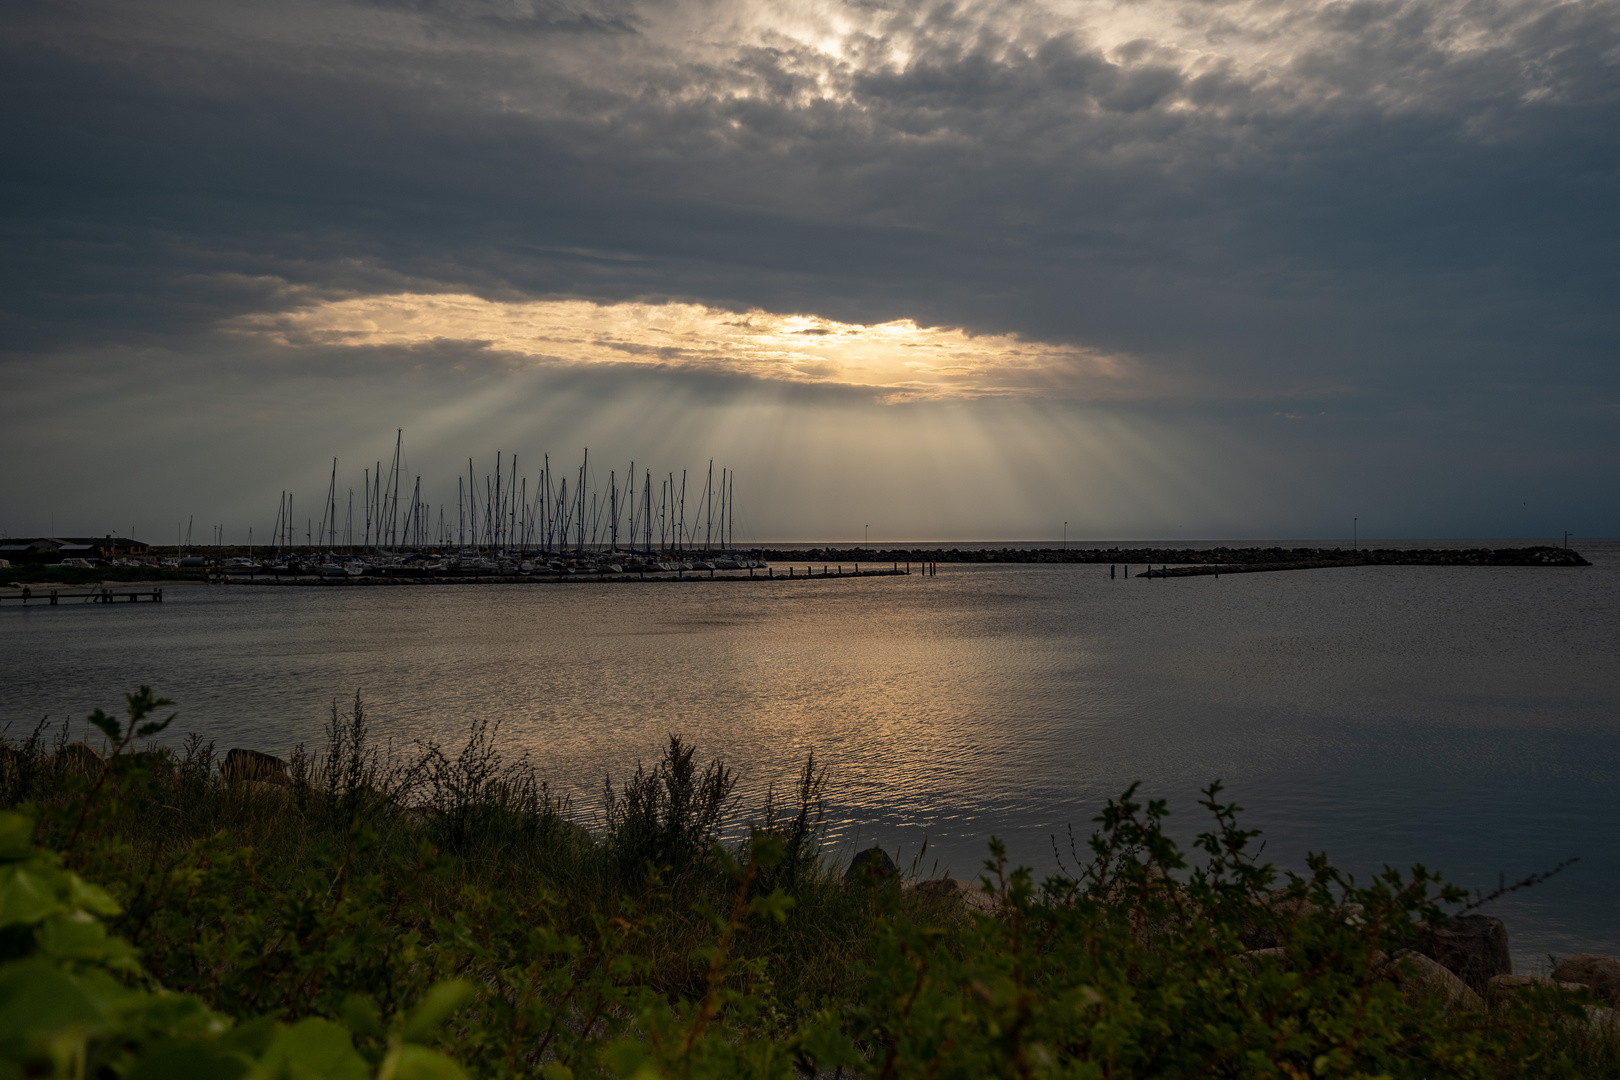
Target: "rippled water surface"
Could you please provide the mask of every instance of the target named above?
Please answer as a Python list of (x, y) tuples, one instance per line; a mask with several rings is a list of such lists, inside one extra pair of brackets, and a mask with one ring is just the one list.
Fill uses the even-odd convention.
[(384, 738), (456, 740), (473, 717), (497, 718), (510, 747), (528, 749), (582, 810), (594, 810), (602, 777), (651, 759), (672, 730), (737, 766), (750, 799), (789, 776), (810, 750), (829, 767), (838, 849), (877, 842), (910, 858), (928, 836), (927, 865), (974, 873), (991, 834), (1007, 838), (1018, 860), (1053, 870), (1051, 835), (1071, 824), (1084, 831), (1103, 800), (1134, 780), (1169, 799), (1183, 837), (1198, 831), (1197, 788), (1219, 776), (1268, 836), (1266, 855), (1295, 868), (1312, 849), (1359, 873), (1420, 860), (1466, 886), (1487, 888), (1577, 854), (1583, 861), (1550, 883), (1500, 902), (1522, 970), (1553, 952), (1620, 951), (1620, 856), (1613, 829), (1620, 805), (1620, 545), (1597, 542), (1582, 548), (1596, 565), (1585, 570), (1382, 567), (1148, 581), (1109, 579), (1107, 566), (941, 566), (939, 576), (747, 583), (508, 585), (376, 588), (174, 587), (163, 604), (0, 609), (0, 714), (16, 731), (44, 715), (80, 717), (143, 681), (180, 703), (182, 727), (218, 741), (284, 753), (297, 740), (316, 741), (330, 699), (363, 690)]

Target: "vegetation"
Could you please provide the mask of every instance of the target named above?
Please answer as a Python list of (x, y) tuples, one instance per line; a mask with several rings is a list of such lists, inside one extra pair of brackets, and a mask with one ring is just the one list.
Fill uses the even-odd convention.
[[(1038, 885), (993, 843), (984, 881), (998, 901), (995, 915), (974, 914), (947, 896), (873, 872), (846, 883), (818, 852), (824, 777), (809, 760), (792, 791), (747, 815), (737, 806), (733, 773), (672, 737), (662, 761), (605, 790), (602, 835), (586, 834), (526, 760), (505, 758), (495, 726), (478, 723), (459, 750), (428, 743), (396, 761), (376, 753), (361, 699), (333, 711), (324, 747), (295, 752), (284, 787), (249, 762), (220, 770), (211, 747), (192, 737), (178, 753), (136, 749), (168, 726), (167, 703), (144, 689), (129, 696), (127, 718), (91, 717), (112, 748), (104, 762), (40, 728), (0, 754), (0, 927), (0, 1076), (232, 1078), (703, 1077), (1620, 1076), (1614, 1041), (1595, 1031), (1581, 996), (1528, 990), (1488, 1013), (1448, 1009), (1444, 997), (1402, 990), (1393, 954), (1416, 938), (1416, 924), (1465, 899), (1420, 867), (1358, 885), (1319, 859), (1285, 879), (1251, 854), (1254, 837), (1212, 784), (1202, 804), (1213, 820), (1192, 867), (1162, 829), (1168, 809), (1129, 790), (1106, 807), (1088, 844), (1071, 845), (1074, 869)], [(1265, 953), (1247, 951), (1258, 930), (1281, 945)]]

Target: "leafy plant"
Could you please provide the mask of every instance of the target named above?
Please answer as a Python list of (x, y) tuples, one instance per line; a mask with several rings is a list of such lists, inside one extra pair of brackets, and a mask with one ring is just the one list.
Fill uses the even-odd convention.
[(1089, 838), (1071, 841), (1059, 875), (1038, 883), (995, 841), (980, 885), (995, 898), (992, 915), (910, 890), (847, 885), (819, 851), (825, 779), (811, 758), (780, 803), (773, 792), (743, 836), (733, 828), (735, 776), (719, 761), (699, 770), (693, 747), (672, 736), (662, 760), (604, 795), (606, 835), (591, 839), (545, 791), (527, 760), (504, 758), (493, 725), (476, 727), (460, 753), (428, 744), (403, 763), (370, 748), (362, 701), (334, 715), (325, 752), (295, 757), (290, 786), (227, 784), (214, 769), (212, 747), (194, 738), (169, 760), (129, 752), (163, 703), (144, 689), (128, 699), (129, 721), (102, 728), (114, 748), (107, 767), (91, 777), (49, 767), (40, 730), (0, 761), (22, 813), (0, 813), (0, 1080), (10, 1076), (145, 1077), (668, 1077), (692, 1080), (837, 1074), (865, 1077), (1620, 1077), (1616, 1040), (1593, 1022), (1593, 1000), (1555, 990), (1525, 992), (1489, 1011), (1466, 1012), (1404, 980), (1400, 952), (1418, 941), (1418, 925), (1470, 900), (1421, 866), (1358, 883), (1315, 855), (1295, 874), (1260, 861), (1239, 812), (1212, 784), (1201, 801), (1212, 822), (1189, 858), (1167, 834), (1168, 805), (1128, 790), (1101, 809)]

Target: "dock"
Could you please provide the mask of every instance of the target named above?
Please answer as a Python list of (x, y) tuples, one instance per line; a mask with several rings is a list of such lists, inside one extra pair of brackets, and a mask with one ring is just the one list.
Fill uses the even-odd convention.
[(82, 603), (110, 604), (120, 600), (131, 603), (142, 601), (161, 603), (163, 599), (163, 588), (137, 589), (119, 589), (108, 587), (80, 588), (47, 588), (39, 589), (26, 586), (19, 591), (0, 591), (0, 606), (9, 601), (26, 607), (31, 604), (54, 606), (68, 600), (77, 600)]

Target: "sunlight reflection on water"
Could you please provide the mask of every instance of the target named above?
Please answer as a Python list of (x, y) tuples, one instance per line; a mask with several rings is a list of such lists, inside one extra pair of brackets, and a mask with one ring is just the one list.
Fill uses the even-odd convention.
[(80, 717), (142, 681), (180, 702), (180, 729), (279, 753), (318, 736), (327, 703), (363, 687), (378, 733), (400, 747), (423, 738), (456, 741), (474, 716), (498, 717), (510, 747), (527, 749), (582, 811), (595, 812), (604, 772), (622, 777), (676, 731), (738, 767), (747, 806), (790, 777), (811, 749), (830, 769), (832, 835), (843, 854), (876, 841), (910, 861), (926, 834), (931, 865), (974, 874), (991, 833), (1007, 838), (1019, 861), (1054, 869), (1049, 836), (1071, 823), (1083, 832), (1103, 800), (1139, 778), (1148, 793), (1170, 797), (1181, 836), (1197, 832), (1196, 790), (1219, 776), (1267, 834), (1267, 855), (1297, 868), (1306, 850), (1323, 850), (1357, 873), (1421, 859), (1471, 888), (1543, 868), (1572, 853), (1585, 860), (1558, 880), (1502, 905), (1521, 964), (1550, 952), (1620, 951), (1620, 927), (1610, 915), (1620, 864), (1607, 835), (1620, 790), (1620, 544), (1587, 546), (1588, 570), (1372, 568), (1157, 581), (1109, 580), (1106, 566), (942, 566), (939, 576), (743, 584), (171, 589), (164, 604), (0, 612), (0, 700), (13, 733), (44, 715)]

